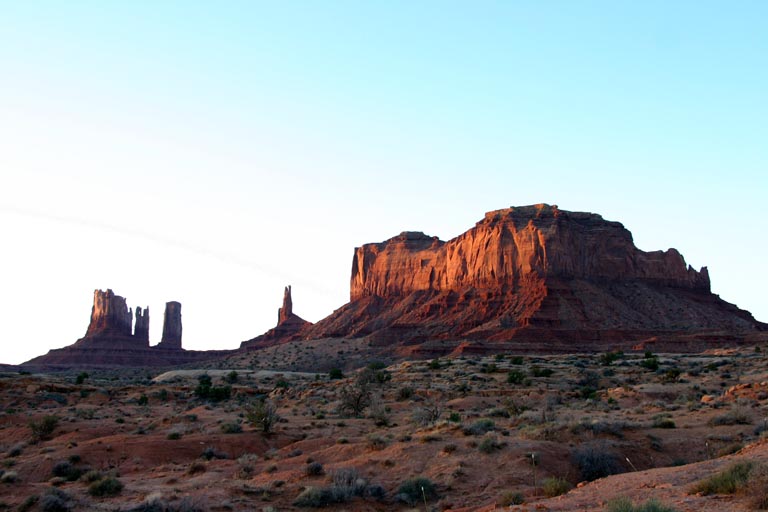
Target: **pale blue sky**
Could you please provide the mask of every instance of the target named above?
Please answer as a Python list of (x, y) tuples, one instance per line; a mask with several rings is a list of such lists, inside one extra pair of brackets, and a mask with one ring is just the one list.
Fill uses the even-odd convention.
[(709, 266), (714, 292), (768, 321), (764, 264), (768, 182), (768, 35), (766, 2), (250, 2), (0, 2), (0, 231), (4, 249), (0, 255), (0, 309), (4, 326), (0, 362), (17, 362), (72, 342), (86, 331), (93, 289), (111, 287), (132, 305), (150, 306), (152, 343), (159, 341), (164, 301), (177, 299), (183, 303), (184, 343), (187, 348), (231, 348), (273, 326), (284, 285), (293, 283), (295, 312), (315, 322), (346, 302), (353, 247), (415, 229), (448, 239), (469, 228), (489, 210), (544, 201), (622, 221), (644, 251), (677, 247), (694, 267)]

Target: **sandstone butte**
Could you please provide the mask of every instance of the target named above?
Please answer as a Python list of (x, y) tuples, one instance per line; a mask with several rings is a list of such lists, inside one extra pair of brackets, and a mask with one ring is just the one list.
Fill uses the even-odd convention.
[[(416, 346), (431, 339), (462, 341), (459, 351), (512, 349), (522, 351), (567, 352), (650, 347), (675, 351), (701, 350), (715, 344), (739, 344), (768, 326), (711, 293), (707, 267), (697, 271), (686, 264), (678, 250), (644, 252), (635, 247), (631, 233), (618, 222), (607, 221), (597, 214), (561, 210), (555, 205), (541, 204), (491, 211), (470, 230), (446, 242), (419, 232), (405, 232), (381, 243), (371, 243), (355, 249), (350, 285), (350, 302), (316, 324), (304, 327), (298, 336), (305, 339), (331, 337), (367, 337), (376, 345)], [(419, 348), (408, 349), (415, 355)]]
[(52, 350), (23, 364), (24, 366), (49, 368), (122, 367), (171, 366), (196, 362), (226, 356), (233, 351), (188, 351), (183, 349), (181, 343), (182, 326), (181, 321), (181, 304), (177, 302), (168, 302), (166, 306), (162, 341), (157, 346), (149, 346), (149, 309), (136, 308), (136, 323), (133, 329), (133, 311), (127, 307), (126, 299), (109, 290), (104, 291), (95, 289), (90, 321), (84, 337), (67, 347)]

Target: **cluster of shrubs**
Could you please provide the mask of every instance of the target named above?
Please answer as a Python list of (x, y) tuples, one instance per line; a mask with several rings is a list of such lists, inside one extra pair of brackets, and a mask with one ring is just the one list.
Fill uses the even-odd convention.
[(378, 485), (370, 485), (366, 480), (362, 478), (357, 470), (353, 468), (342, 468), (332, 472), (332, 484), (324, 487), (307, 487), (293, 502), (294, 506), (301, 507), (324, 507), (332, 504), (348, 502), (355, 497), (370, 497), (376, 499), (382, 499), (385, 495), (384, 489)]
[(230, 385), (220, 386), (213, 386), (211, 377), (205, 373), (198, 378), (198, 386), (195, 388), (194, 393), (198, 398), (215, 401), (213, 402), (225, 400), (230, 398), (232, 389)]

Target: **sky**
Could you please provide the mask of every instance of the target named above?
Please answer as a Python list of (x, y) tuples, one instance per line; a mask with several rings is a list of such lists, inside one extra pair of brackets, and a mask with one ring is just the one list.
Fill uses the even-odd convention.
[(0, 363), (19, 363), (78, 340), (87, 328), (94, 289), (111, 288), (132, 306), (150, 307), (150, 343), (160, 342), (165, 301), (181, 301), (185, 349), (230, 349), (274, 326), (285, 285), (292, 285), (294, 312), (313, 322), (347, 303), (353, 248), (410, 230), (450, 239), (469, 229), (489, 210), (545, 202), (567, 210), (594, 212), (625, 225), (643, 251), (676, 247), (693, 267), (709, 266), (713, 292), (768, 322), (765, 263), (768, 178), (768, 3), (760, 1), (390, 1), (58, 2), (0, 2)]

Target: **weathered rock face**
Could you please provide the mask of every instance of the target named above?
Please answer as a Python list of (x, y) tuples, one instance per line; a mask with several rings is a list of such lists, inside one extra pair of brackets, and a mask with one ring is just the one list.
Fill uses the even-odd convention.
[(447, 243), (421, 233), (407, 232), (379, 244), (367, 244), (355, 250), (351, 282), (351, 301), (370, 295), (384, 297), (403, 296), (416, 291), (456, 291), (468, 287), (492, 290), (516, 285), (532, 276), (539, 278), (587, 279), (609, 281), (638, 279), (674, 287), (709, 290), (709, 278), (705, 268), (698, 272), (686, 266), (682, 257), (675, 249), (648, 253), (638, 250), (633, 244), (631, 234), (619, 222), (608, 222), (596, 214), (561, 211), (556, 206), (540, 205), (491, 211), (472, 229)]
[(136, 315), (134, 332), (134, 336), (137, 340), (144, 341), (149, 345), (149, 308), (147, 307), (142, 311), (142, 307), (136, 307)]
[(164, 316), (164, 321), (162, 339), (158, 347), (169, 349), (182, 349), (182, 334), (181, 305), (179, 302), (171, 301), (166, 304)]
[(707, 269), (693, 270), (675, 249), (645, 253), (634, 246), (631, 234), (620, 223), (606, 221), (597, 214), (564, 211), (555, 206), (543, 204), (489, 212), (474, 228), (448, 242), (416, 232), (407, 232), (381, 243), (368, 244), (354, 250), (349, 303), (302, 333), (302, 337), (367, 336), (379, 343), (412, 343), (430, 339), (515, 340), (551, 344), (556, 341), (565, 343), (564, 349), (587, 348), (645, 339), (654, 336), (718, 330), (733, 332), (750, 331), (764, 327), (747, 313), (711, 294)]
[(293, 313), (292, 306), (291, 285), (285, 287), (282, 307), (278, 311), (278, 322), (276, 327), (257, 337), (241, 343), (241, 349), (251, 350), (261, 348), (297, 338), (300, 331), (312, 324)]
[(113, 290), (109, 289), (105, 291), (94, 290), (94, 296), (90, 322), (85, 336), (90, 337), (101, 335), (131, 336), (132, 332), (132, 311), (127, 307), (125, 298), (114, 294)]

